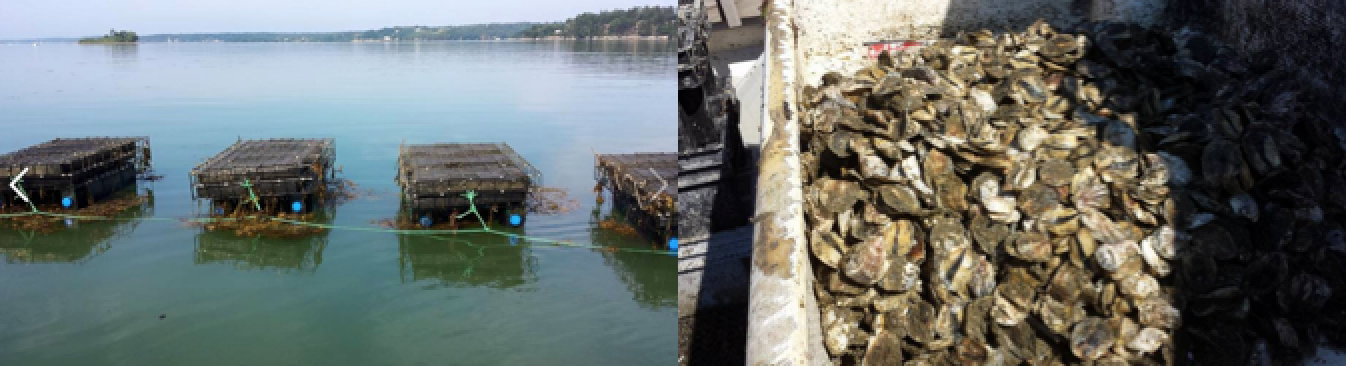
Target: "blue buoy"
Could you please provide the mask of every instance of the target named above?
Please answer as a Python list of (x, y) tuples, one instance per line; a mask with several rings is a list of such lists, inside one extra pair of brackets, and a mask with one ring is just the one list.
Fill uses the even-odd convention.
[(222, 208), (216, 208), (215, 212), (216, 212), (217, 215), (223, 215), (224, 213), (224, 209)]
[(62, 206), (68, 208), (72, 206), (73, 202), (73, 200), (69, 197), (63, 197), (62, 200)]
[(292, 211), (297, 213), (301, 211), (303, 206), (301, 202), (295, 201), (291, 205)]
[(74, 223), (73, 219), (70, 219), (68, 218), (64, 220), (65, 225), (68, 227), (70, 227), (74, 225)]
[(673, 250), (677, 250), (678, 248), (678, 239), (675, 237), (669, 239), (669, 248)]
[(511, 226), (515, 226), (515, 227), (519, 226), (522, 222), (522, 217), (518, 214), (511, 214), (509, 218), (509, 222)]
[(512, 246), (516, 246), (518, 242), (518, 237), (514, 236), (510, 236), (510, 245)]
[(422, 227), (424, 228), (428, 228), (433, 225), (431, 224), (433, 223), (431, 219), (427, 216), (422, 216), (419, 221)]

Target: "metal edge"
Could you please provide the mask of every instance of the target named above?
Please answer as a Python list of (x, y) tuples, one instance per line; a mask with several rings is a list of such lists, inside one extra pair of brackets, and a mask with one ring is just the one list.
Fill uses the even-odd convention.
[(543, 185), (542, 178), (543, 180), (542, 173), (538, 170), (530, 163), (509, 146), (506, 142), (497, 143), (498, 148), (509, 158), (525, 172), (525, 174), (531, 178), (530, 185), (535, 187)]

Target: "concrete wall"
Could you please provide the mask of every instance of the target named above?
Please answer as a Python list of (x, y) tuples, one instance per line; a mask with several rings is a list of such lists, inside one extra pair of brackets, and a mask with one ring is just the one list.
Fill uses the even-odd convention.
[(849, 71), (864, 58), (865, 52), (862, 44), (867, 41), (950, 38), (962, 31), (985, 29), (996, 31), (1021, 31), (1037, 19), (1044, 19), (1058, 27), (1067, 27), (1085, 20), (1099, 20), (1132, 21), (1144, 24), (1156, 24), (1165, 12), (1166, 0), (1028, 0), (1016, 1), (994, 0), (855, 0), (851, 1), (802, 0), (793, 2), (794, 19), (791, 24), (797, 31), (797, 47), (803, 68), (803, 83), (815, 84), (822, 73), (835, 70)]

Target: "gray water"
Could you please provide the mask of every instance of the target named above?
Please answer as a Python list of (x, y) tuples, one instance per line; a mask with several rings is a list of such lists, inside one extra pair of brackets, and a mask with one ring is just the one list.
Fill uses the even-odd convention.
[(487, 234), (428, 236), (341, 229), (298, 240), (253, 239), (209, 232), (163, 218), (188, 218), (205, 211), (191, 199), (186, 172), (240, 138), (334, 138), (342, 176), (358, 184), (366, 195), (336, 208), (331, 224), (355, 228), (377, 228), (373, 221), (394, 217), (398, 209), (394, 168), (399, 143), (506, 142), (543, 173), (545, 185), (567, 189), (581, 207), (566, 215), (532, 216), (518, 234), (628, 250), (658, 248), (658, 242), (599, 230), (595, 221), (608, 217), (612, 208), (594, 204), (593, 153), (672, 152), (676, 147), (674, 56), (669, 42), (592, 42), (248, 43), (170, 43), (127, 46), (58, 44), (0, 45), (0, 153), (59, 137), (150, 136), (158, 182), (140, 182), (139, 192), (154, 199), (126, 215), (154, 220), (75, 223), (75, 227), (50, 234), (0, 230), (0, 364), (46, 365), (433, 364), (659, 364), (675, 362), (675, 258), (666, 254), (559, 247)]

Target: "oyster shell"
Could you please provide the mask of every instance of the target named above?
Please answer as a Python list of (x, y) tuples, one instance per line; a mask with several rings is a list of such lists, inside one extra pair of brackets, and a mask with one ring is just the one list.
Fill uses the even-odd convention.
[(1050, 134), (1046, 129), (1039, 125), (1034, 124), (1019, 130), (1016, 140), (1016, 147), (1023, 151), (1033, 151), (1037, 149), (1043, 144)]
[(1034, 217), (1042, 215), (1050, 209), (1060, 204), (1059, 196), (1056, 190), (1039, 184), (1035, 184), (1019, 193), (1018, 197), (1019, 209), (1030, 217)]
[(1244, 193), (1239, 193), (1230, 197), (1229, 202), (1230, 209), (1236, 214), (1253, 222), (1258, 221), (1258, 205), (1251, 195)]
[(934, 321), (936, 316), (936, 309), (928, 303), (915, 297), (911, 307), (909, 307), (905, 317), (906, 324), (907, 336), (917, 343), (924, 344), (931, 342), (935, 339)]
[(1044, 228), (1053, 235), (1061, 237), (1073, 236), (1080, 228), (1077, 211), (1070, 208), (1058, 205), (1044, 212), (1040, 221)]
[(1282, 285), (1287, 279), (1289, 272), (1289, 266), (1287, 256), (1281, 252), (1274, 252), (1256, 256), (1247, 269), (1248, 275), (1243, 277), (1243, 291), (1252, 296), (1262, 295), (1271, 292)]
[(1092, 287), (1084, 270), (1078, 267), (1071, 265), (1061, 265), (1057, 270), (1050, 280), (1047, 290), (1047, 294), (1064, 303), (1074, 303), (1079, 299), (1083, 292)]
[(863, 177), (867, 179), (887, 179), (890, 173), (890, 167), (884, 162), (883, 158), (876, 155), (865, 155), (860, 157), (860, 171)]
[(1165, 329), (1173, 329), (1178, 326), (1181, 318), (1181, 312), (1166, 301), (1158, 298), (1151, 298), (1143, 300), (1137, 301), (1135, 306), (1139, 323), (1144, 326)]
[[(1097, 22), (1071, 28), (1072, 35), (1040, 21), (1018, 33), (972, 32), (909, 52), (888, 52), (852, 73), (828, 73), (820, 86), (802, 89), (800, 165), (806, 190), (804, 214), (817, 283), (813, 285), (829, 340), (829, 356), (836, 363), (987, 364), (1050, 364), (1080, 362), (1096, 364), (1245, 364), (1253, 347), (1265, 349), (1265, 363), (1295, 364), (1321, 334), (1333, 339), (1346, 323), (1333, 294), (1345, 285), (1346, 231), (1340, 221), (1346, 202), (1346, 133), (1335, 113), (1295, 91), (1301, 83), (1264, 55), (1251, 62), (1194, 29), (1152, 29), (1129, 23)], [(1175, 347), (1175, 339), (1186, 339), (1193, 353)], [(856, 330), (834, 325), (839, 322), (859, 324)]]
[(962, 225), (956, 218), (948, 217), (930, 217), (931, 227), (928, 241), (934, 251), (951, 251), (957, 249), (962, 249), (968, 247), (971, 243), (966, 231)]
[(1076, 172), (1072, 180), (1070, 189), (1072, 203), (1079, 209), (1107, 209), (1110, 205), (1109, 197), (1110, 193), (1107, 187), (1095, 173), (1091, 167), (1084, 167)]
[(1094, 317), (1089, 317), (1075, 324), (1070, 336), (1070, 348), (1075, 356), (1087, 361), (1096, 360), (1112, 347), (1115, 336), (1106, 319)]
[(1135, 179), (1138, 175), (1139, 163), (1138, 157), (1133, 149), (1122, 146), (1104, 146), (1095, 157), (1094, 164), (1099, 176), (1104, 182), (1113, 183), (1127, 183)]
[(815, 230), (811, 235), (810, 246), (813, 255), (821, 262), (833, 268), (839, 268), (842, 258), (846, 251), (843, 239), (836, 233), (832, 231)]
[(815, 186), (813, 190), (817, 207), (827, 212), (835, 213), (847, 211), (859, 201), (868, 197), (868, 194), (861, 187), (858, 183), (854, 182), (824, 178), (815, 181)]
[(884, 329), (879, 329), (875, 333), (866, 346), (861, 365), (869, 366), (890, 365), (896, 365), (903, 361), (900, 339), (890, 332)]
[(1053, 246), (1046, 235), (1036, 232), (1026, 232), (1017, 234), (1013, 237), (1011, 242), (1006, 247), (1006, 252), (1010, 255), (1023, 260), (1033, 262), (1045, 262), (1052, 258), (1053, 250)]
[(1118, 281), (1118, 288), (1123, 294), (1132, 298), (1141, 299), (1151, 297), (1158, 293), (1159, 289), (1159, 284), (1155, 278), (1146, 274), (1140, 273), (1136, 273), (1125, 277)]
[(1169, 337), (1167, 333), (1157, 328), (1144, 328), (1127, 342), (1127, 348), (1143, 354), (1156, 351), (1162, 344), (1166, 343)]
[(890, 256), (893, 252), (893, 247), (897, 237), (898, 229), (897, 225), (891, 223), (879, 229), (877, 235), (871, 235), (852, 249), (843, 265), (842, 272), (850, 279), (861, 285), (869, 286), (878, 282), (887, 272), (891, 263)]
[(915, 215), (923, 213), (924, 211), (919, 198), (914, 190), (903, 185), (897, 185), (885, 185), (877, 189), (878, 195), (887, 207), (899, 213), (911, 215)]
[(1157, 255), (1163, 259), (1169, 260), (1174, 259), (1177, 253), (1177, 236), (1177, 232), (1170, 226), (1166, 225), (1158, 228), (1141, 241), (1152, 249)]
[(828, 270), (820, 277), (825, 279), (826, 289), (837, 296), (855, 296), (863, 294), (866, 290), (866, 288), (859, 286), (848, 279), (838, 271), (832, 271)]
[(1077, 304), (1068, 305), (1052, 297), (1041, 297), (1038, 301), (1035, 308), (1035, 313), (1045, 326), (1054, 333), (1062, 337), (1070, 335), (1070, 327), (1084, 317), (1085, 313), (1083, 309)]
[(1038, 167), (1038, 178), (1044, 184), (1051, 187), (1061, 187), (1070, 184), (1076, 172), (1073, 165), (1063, 160), (1048, 160), (1040, 163)]
[(968, 291), (974, 299), (992, 295), (997, 284), (995, 266), (984, 256), (977, 254), (972, 254), (969, 250), (968, 255), (972, 257), (972, 262), (969, 270)]
[(983, 339), (967, 337), (957, 343), (954, 350), (955, 360), (960, 364), (987, 364), (991, 359), (992, 350)]
[(1201, 165), (1206, 183), (1217, 187), (1221, 187), (1229, 192), (1242, 192), (1252, 185), (1250, 172), (1242, 157), (1240, 148), (1229, 140), (1218, 138), (1207, 144), (1202, 153)]
[(977, 243), (983, 254), (992, 254), (996, 253), (1001, 243), (1005, 241), (1010, 235), (1010, 228), (1004, 225), (992, 222), (989, 217), (983, 214), (979, 214), (974, 210), (973, 217), (968, 228), (971, 235)]
[(991, 314), (996, 323), (1002, 326), (1015, 326), (1024, 320), (1031, 311), (1032, 290), (1027, 284), (1008, 282), (999, 284), (994, 292), (994, 301)]
[(843, 321), (836, 321), (826, 327), (824, 333), (824, 344), (830, 354), (843, 354), (853, 341), (863, 332), (856, 323)]
[(1153, 235), (1141, 241), (1139, 253), (1149, 269), (1156, 275), (1162, 277), (1167, 276), (1170, 272), (1170, 268), (1167, 261), (1158, 254), (1158, 250), (1154, 246), (1158, 240), (1152, 240)]
[(992, 308), (994, 304), (994, 297), (987, 296), (977, 298), (969, 302), (964, 309), (963, 323), (963, 329), (967, 337), (980, 339), (985, 341), (989, 331), (989, 327), (988, 320), (990, 320)]
[(1018, 158), (1014, 166), (1010, 168), (1008, 179), (1006, 180), (1004, 190), (1009, 191), (1020, 191), (1026, 189), (1035, 183), (1037, 171), (1036, 164), (1031, 157), (1023, 156)]
[[(907, 220), (897, 220), (892, 224), (895, 230), (894, 243), (892, 247), (893, 252), (889, 256), (889, 260), (893, 262), (889, 267), (883, 279), (878, 283), (879, 287), (885, 290), (903, 292), (916, 288), (921, 284), (920, 275), (919, 258), (913, 258), (909, 257), (915, 247), (923, 252), (923, 246), (918, 240), (915, 224)], [(918, 261), (909, 261), (910, 258)]]

